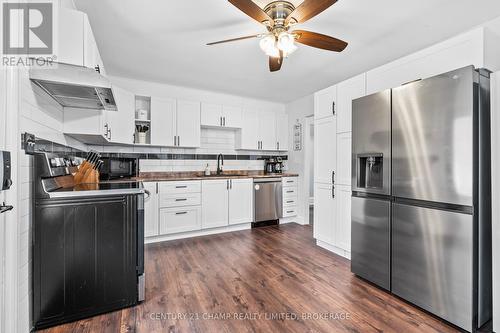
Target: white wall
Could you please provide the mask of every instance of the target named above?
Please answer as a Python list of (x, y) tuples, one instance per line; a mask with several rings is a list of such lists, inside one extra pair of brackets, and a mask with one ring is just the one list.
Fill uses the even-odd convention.
[[(306, 173), (308, 162), (306, 159), (306, 146), (305, 144), (306, 122), (305, 118), (314, 114), (314, 96), (310, 95), (286, 105), (286, 109), (289, 117), (289, 141), (288, 164), (288, 171), (300, 174), (299, 175), (298, 180), (298, 199), (299, 203), (298, 210), (298, 220), (308, 225), (309, 215), (309, 205), (308, 201), (309, 197), (309, 180)], [(293, 142), (293, 126), (298, 122), (302, 124), (303, 146), (301, 151), (294, 151)]]

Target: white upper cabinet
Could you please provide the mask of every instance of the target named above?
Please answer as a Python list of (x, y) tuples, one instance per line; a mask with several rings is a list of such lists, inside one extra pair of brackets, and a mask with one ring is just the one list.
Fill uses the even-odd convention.
[(342, 82), (337, 85), (337, 133), (352, 132), (352, 101), (365, 95), (366, 91), (366, 74), (362, 74)]
[(176, 131), (177, 139), (175, 145), (179, 147), (199, 147), (201, 143), (200, 104), (199, 102), (177, 100), (176, 125)]
[(59, 38), (57, 60), (56, 62), (86, 67), (94, 69), (98, 68), (101, 74), (105, 74), (103, 63), (97, 45), (96, 41), (89, 22), (88, 17), (85, 13), (79, 11), (61, 8), (59, 11), (59, 28), (58, 32)]
[(259, 111), (254, 109), (245, 109), (243, 113), (243, 122), (244, 126), (242, 126), (241, 132), (238, 138), (237, 148), (241, 149), (250, 150), (257, 150), (260, 148), (259, 125)]
[(203, 102), (201, 105), (201, 126), (212, 127), (239, 128), (241, 128), (242, 120), (242, 110), (240, 107), (230, 106), (220, 104), (208, 103)]
[(220, 104), (206, 103), (202, 102), (201, 105), (201, 125), (203, 126), (218, 127), (222, 127), (223, 121), (223, 106)]
[(288, 115), (284, 114), (278, 114), (276, 120), (276, 137), (277, 143), (276, 147), (278, 151), (287, 151), (288, 149), (288, 143), (289, 143), (288, 139), (289, 135), (288, 126)]
[(253, 222), (253, 179), (230, 179), (229, 200), (229, 225), (234, 225), (244, 223), (248, 223)]
[(57, 62), (62, 63), (83, 66), (84, 62), (84, 43), (83, 39), (84, 33), (84, 13), (75, 10), (63, 9), (59, 9), (59, 25), (58, 34), (59, 40), (58, 47)]
[(314, 180), (316, 183), (331, 184), (333, 183), (336, 170), (336, 154), (337, 145), (336, 142), (337, 138), (336, 129), (336, 117), (329, 117), (318, 120), (315, 120), (314, 152), (314, 157), (315, 161), (314, 166)]
[(202, 229), (227, 226), (228, 225), (229, 203), (228, 199), (229, 193), (229, 180), (223, 179), (225, 180), (206, 180), (202, 181)]
[(176, 101), (173, 99), (162, 99), (155, 97), (151, 97), (151, 144), (159, 146), (174, 146), (174, 136), (176, 136), (176, 126), (175, 122), (176, 110)]
[(337, 92), (337, 86), (332, 86), (316, 93), (314, 97), (314, 113), (315, 119), (321, 119), (327, 117), (334, 116), (336, 112)]
[(104, 66), (97, 44), (96, 40), (94, 35), (87, 15), (84, 14), (83, 17), (84, 41), (84, 46), (83, 44), (84, 52), (84, 66), (89, 68), (93, 68), (105, 76), (105, 71)]
[(261, 142), (260, 146), (261, 146), (260, 150), (277, 150), (276, 143), (277, 142), (276, 137), (276, 112), (267, 112), (261, 111), (259, 117), (259, 137)]
[(222, 112), (223, 120), (223, 125), (224, 127), (233, 128), (241, 128), (242, 126), (242, 108), (240, 107), (232, 106), (228, 106), (224, 105), (223, 108)]
[(109, 129), (108, 140), (111, 142), (125, 144), (134, 144), (134, 136), (135, 130), (134, 125), (135, 111), (134, 107), (135, 103), (135, 96), (133, 93), (113, 85), (113, 91), (117, 105), (117, 111), (113, 111), (107, 112), (107, 118)]

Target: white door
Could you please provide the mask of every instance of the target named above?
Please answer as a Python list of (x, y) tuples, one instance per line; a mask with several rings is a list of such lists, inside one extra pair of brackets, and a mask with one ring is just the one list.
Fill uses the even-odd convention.
[(365, 95), (366, 93), (366, 74), (362, 74), (338, 84), (337, 99), (338, 103), (337, 112), (337, 133), (352, 132), (352, 101)]
[(229, 181), (225, 179), (223, 180), (206, 180), (202, 181), (202, 228), (204, 229), (227, 226), (228, 224), (228, 197)]
[(259, 118), (259, 135), (261, 143), (261, 149), (266, 150), (277, 151), (276, 128), (276, 112), (271, 112), (261, 111)]
[(168, 146), (174, 146), (174, 136), (176, 135), (175, 128), (176, 101), (172, 99), (163, 99), (152, 97), (151, 100), (151, 145)]
[(177, 101), (177, 115), (176, 119), (177, 125), (177, 146), (182, 147), (198, 147), (201, 145), (200, 110), (200, 102), (182, 101)]
[(133, 93), (113, 85), (113, 91), (117, 105), (118, 111), (107, 111), (107, 117), (110, 128), (110, 133), (109, 140), (115, 143), (130, 144), (134, 143), (135, 124), (134, 120), (135, 116), (135, 96)]
[(336, 208), (336, 212), (334, 236), (334, 245), (348, 252), (352, 251), (351, 250), (351, 186), (335, 186), (335, 194), (337, 203)]
[(239, 145), (238, 144), (238, 149), (255, 150), (259, 149), (259, 113), (256, 109), (245, 109), (243, 113), (243, 120)]
[(333, 244), (334, 240), (335, 210), (336, 201), (334, 195), (333, 185), (323, 184), (315, 184), (314, 196), (315, 196), (313, 233), (315, 239), (331, 244)]
[(159, 214), (158, 197), (159, 199), (158, 190), (158, 183), (154, 182), (144, 182), (143, 184), (145, 189), (150, 193), (150, 197), (145, 196), (144, 208), (145, 212), (145, 219), (144, 223), (145, 233), (145, 237), (150, 237), (159, 235)]
[(222, 104), (206, 103), (201, 103), (201, 126), (215, 126), (219, 127), (222, 126)]
[(329, 117), (315, 121), (314, 152), (315, 164), (314, 178), (316, 183), (333, 184), (334, 173), (336, 170), (336, 151), (337, 147), (336, 142), (337, 137), (336, 132), (336, 117)]
[(276, 126), (277, 149), (277, 150), (282, 151), (287, 151), (288, 149), (288, 135), (289, 137), (288, 128), (288, 115), (284, 114), (279, 114), (281, 115), (277, 115)]
[(229, 224), (232, 225), (244, 223), (249, 223), (253, 221), (253, 179), (230, 179), (229, 202)]
[(242, 126), (242, 107), (226, 106), (227, 105), (223, 106), (223, 123), (224, 127), (233, 128), (241, 128)]
[(314, 100), (314, 113), (315, 119), (320, 119), (331, 116), (335, 115), (336, 109), (337, 90), (337, 86), (332, 86), (316, 93)]
[(337, 134), (337, 171), (335, 177), (335, 184), (344, 185), (351, 186), (351, 176), (352, 168), (351, 170), (352, 160), (351, 152), (352, 150), (352, 141), (350, 132), (345, 132), (347, 133)]
[(194, 206), (190, 207), (168, 208), (158, 210), (159, 211), (160, 231), (160, 235), (165, 235), (192, 231), (201, 230), (201, 208), (198, 206)]

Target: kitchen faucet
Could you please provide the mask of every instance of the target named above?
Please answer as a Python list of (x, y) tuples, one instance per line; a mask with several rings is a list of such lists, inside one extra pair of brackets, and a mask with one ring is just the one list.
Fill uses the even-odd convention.
[(219, 154), (217, 158), (217, 174), (220, 175), (223, 171), (222, 167), (224, 164), (224, 158), (222, 154)]

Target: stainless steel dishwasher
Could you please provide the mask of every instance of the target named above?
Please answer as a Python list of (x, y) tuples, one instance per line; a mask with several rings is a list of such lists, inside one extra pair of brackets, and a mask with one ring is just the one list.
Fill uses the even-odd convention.
[(260, 222), (276, 220), (282, 217), (282, 182), (280, 178), (260, 178), (258, 179), (254, 179), (254, 222)]

